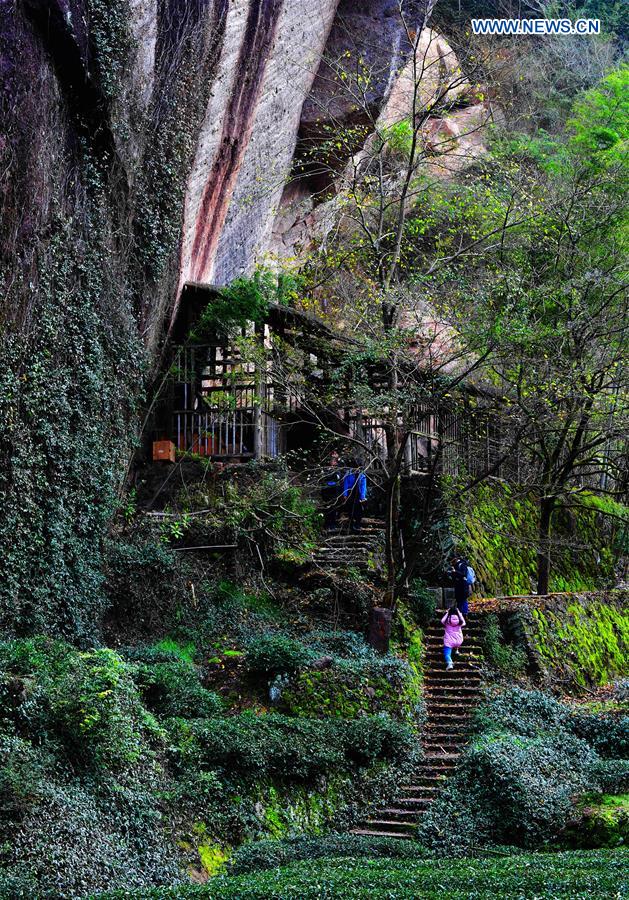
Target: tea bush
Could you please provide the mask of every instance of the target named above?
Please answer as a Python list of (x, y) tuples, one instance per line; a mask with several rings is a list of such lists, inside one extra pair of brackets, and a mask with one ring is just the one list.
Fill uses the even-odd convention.
[[(497, 843), (537, 847), (557, 835), (573, 816), (575, 798), (587, 792), (604, 790), (613, 778), (617, 791), (629, 774), (629, 765), (622, 758), (627, 749), (627, 721), (599, 716), (598, 722), (541, 692), (512, 688), (490, 699), (478, 710), (476, 726), (478, 735), (464, 754), (455, 774), (421, 821), (418, 838), (433, 847), (446, 847), (458, 852), (471, 845), (480, 846)], [(604, 761), (601, 752), (610, 758)]]
[(542, 854), (504, 854), (497, 858), (424, 859), (418, 847), (417, 859), (366, 859), (347, 855), (300, 861), (281, 868), (270, 868), (266, 871), (234, 876), (220, 876), (207, 884), (139, 892), (117, 892), (106, 896), (111, 900), (180, 900), (186, 898), (213, 900), (317, 900), (332, 898), (340, 900), (407, 900), (413, 897), (436, 898), (446, 896), (461, 898), (520, 897), (551, 897), (566, 900), (593, 897), (623, 897), (626, 893), (626, 872), (629, 854), (625, 850)]
[(249, 643), (246, 661), (247, 667), (251, 673), (268, 677), (280, 674), (291, 673), (306, 665), (314, 658), (315, 654), (313, 650), (300, 641), (282, 633), (268, 633), (255, 638)]
[(262, 840), (246, 843), (237, 849), (230, 861), (229, 870), (233, 875), (281, 866), (295, 861), (345, 856), (374, 858), (383, 857), (393, 859), (416, 859), (420, 849), (415, 841), (392, 838), (368, 838), (358, 835), (333, 833), (316, 838), (305, 836), (282, 841), (272, 840)]
[(352, 722), (294, 719), (274, 713), (263, 715), (244, 713), (237, 716), (214, 719), (208, 722), (201, 720), (186, 721), (179, 719), (169, 722), (171, 738), (176, 748), (174, 762), (180, 771), (216, 771), (220, 776), (232, 781), (274, 779), (286, 782), (308, 781), (335, 771), (349, 770), (361, 766), (369, 766), (379, 761), (400, 762), (411, 752), (415, 742), (413, 734), (407, 727), (384, 716), (368, 717)]

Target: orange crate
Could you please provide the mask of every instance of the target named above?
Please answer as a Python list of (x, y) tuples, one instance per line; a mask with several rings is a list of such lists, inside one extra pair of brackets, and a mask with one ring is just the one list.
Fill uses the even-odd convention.
[(153, 461), (162, 461), (175, 462), (175, 454), (176, 450), (175, 445), (172, 441), (168, 440), (164, 441), (157, 441), (153, 442)]

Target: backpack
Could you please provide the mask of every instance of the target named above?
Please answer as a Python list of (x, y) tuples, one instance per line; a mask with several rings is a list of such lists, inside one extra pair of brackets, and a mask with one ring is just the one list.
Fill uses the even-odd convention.
[(476, 581), (476, 577), (475, 572), (472, 566), (468, 565), (466, 569), (465, 579), (468, 585), (474, 585)]

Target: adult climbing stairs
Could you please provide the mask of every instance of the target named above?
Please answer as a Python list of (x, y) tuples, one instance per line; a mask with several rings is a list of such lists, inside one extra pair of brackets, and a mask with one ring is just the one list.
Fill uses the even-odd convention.
[(327, 535), (314, 553), (313, 562), (315, 566), (326, 571), (352, 568), (362, 573), (373, 572), (377, 569), (384, 537), (384, 520), (375, 518), (364, 518), (359, 533), (351, 533), (348, 526), (344, 525), (336, 532)]
[(401, 786), (399, 794), (389, 807), (378, 811), (352, 832), (359, 835), (401, 838), (412, 838), (421, 817), (436, 798), (454, 769), (468, 739), (472, 716), (481, 696), (481, 678), (478, 665), (481, 654), (480, 636), (481, 626), (473, 614), (467, 617), (467, 626), (464, 632), (465, 641), (459, 653), (453, 656), (454, 668), (446, 672), (443, 651), (443, 627), (440, 620), (444, 613), (443, 609), (425, 631), (425, 691), (427, 718), (422, 744), (424, 752), (423, 760), (407, 783)]

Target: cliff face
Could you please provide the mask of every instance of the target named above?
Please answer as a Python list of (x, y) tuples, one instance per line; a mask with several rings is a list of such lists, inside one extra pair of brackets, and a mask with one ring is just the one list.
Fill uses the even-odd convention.
[[(388, 96), (396, 69), (404, 57), (404, 31), (393, 0), (187, 0), (0, 0), (0, 179), (2, 277), (0, 375), (0, 541), (5, 549), (0, 574), (0, 627), (22, 632), (50, 628), (90, 641), (102, 611), (103, 560), (107, 555), (107, 534), (137, 426), (144, 378), (176, 313), (179, 289), (186, 280), (223, 283), (252, 268), (269, 246), (277, 210), (291, 167), (297, 141), (308, 125), (311, 109), (329, 104), (322, 53), (338, 54), (354, 41), (369, 64), (380, 73), (370, 101), (377, 108)], [(407, 21), (417, 24), (422, 19), (422, 2), (406, 0)]]

